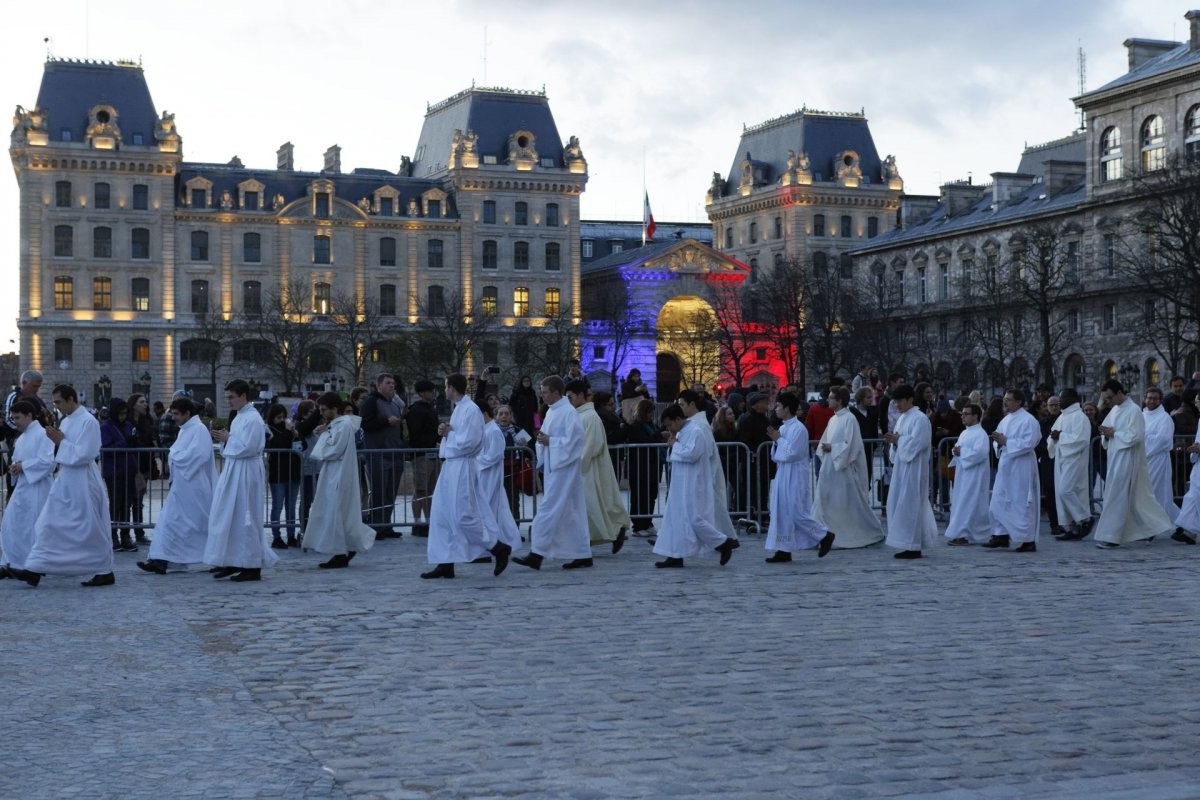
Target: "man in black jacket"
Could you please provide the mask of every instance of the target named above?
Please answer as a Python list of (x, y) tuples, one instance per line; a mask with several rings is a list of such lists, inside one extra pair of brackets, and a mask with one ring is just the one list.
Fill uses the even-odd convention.
[(404, 467), (402, 453), (372, 451), (393, 451), (404, 447), (403, 428), (404, 402), (396, 393), (396, 383), (393, 374), (381, 374), (376, 378), (375, 386), (362, 401), (359, 408), (363, 431), (371, 495), (367, 522), (376, 532), (376, 539), (397, 538), (402, 535), (394, 529), (393, 517), (395, 501)]
[[(409, 405), (406, 418), (408, 427), (410, 447), (414, 449), (437, 449), (439, 441), (438, 432), (439, 419), (434, 406), (436, 387), (431, 381), (422, 379), (416, 382), (414, 387), (419, 399)], [(419, 537), (428, 537), (428, 522), (433, 494), (439, 472), (439, 461), (436, 453), (423, 454), (418, 453), (413, 456), (413, 495), (411, 500), (414, 521), (412, 535)]]
[[(757, 518), (763, 530), (769, 525), (769, 495), (772, 464), (768, 449), (759, 450), (760, 446), (770, 440), (766, 432), (770, 424), (767, 414), (770, 398), (766, 393), (752, 391), (747, 400), (747, 410), (737, 422), (737, 431), (738, 439), (749, 448), (750, 470), (749, 483), (749, 511), (752, 518)], [(741, 480), (745, 481), (744, 472)]]

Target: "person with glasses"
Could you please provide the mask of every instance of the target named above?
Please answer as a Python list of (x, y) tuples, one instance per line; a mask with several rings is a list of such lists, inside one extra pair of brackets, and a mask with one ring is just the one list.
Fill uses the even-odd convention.
[(991, 531), (989, 504), (990, 462), (989, 457), (990, 443), (988, 435), (981, 424), (984, 410), (978, 404), (967, 403), (961, 413), (964, 429), (952, 449), (953, 459), (949, 466), (954, 469), (952, 485), (950, 518), (945, 533), (949, 546), (963, 546), (988, 541)]
[(1050, 524), (1050, 534), (1057, 538), (1062, 536), (1068, 531), (1061, 526), (1055, 499), (1054, 464), (1049, 455), (1048, 444), (1053, 425), (1061, 415), (1061, 401), (1059, 395), (1052, 395), (1046, 399), (1037, 417), (1041, 433), (1041, 438), (1035, 451), (1037, 460), (1041, 497), (1041, 509), (1045, 513)]

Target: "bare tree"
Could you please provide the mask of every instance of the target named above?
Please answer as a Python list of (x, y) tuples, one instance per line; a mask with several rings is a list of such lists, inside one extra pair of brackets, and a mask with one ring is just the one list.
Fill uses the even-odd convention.
[(751, 327), (744, 322), (748, 302), (747, 292), (740, 283), (722, 282), (710, 283), (706, 297), (714, 312), (713, 321), (721, 367), (728, 376), (733, 379), (735, 386), (744, 386), (748, 363), (758, 342)]
[(892, 372), (906, 373), (914, 351), (917, 324), (910, 309), (905, 304), (903, 287), (895, 281), (888, 279), (887, 270), (881, 262), (872, 267), (869, 275), (858, 279), (856, 288), (846, 306), (848, 335), (854, 341), (861, 360), (870, 360), (885, 374)]
[(232, 366), (231, 346), (241, 335), (241, 330), (236, 322), (219, 309), (210, 307), (206, 313), (194, 315), (192, 329), (193, 339), (189, 355), (191, 360), (204, 364), (208, 369), (210, 385), (215, 388), (220, 386), (219, 373), (222, 369)]
[(678, 357), (684, 372), (683, 378), (688, 385), (699, 383), (709, 384), (719, 377), (723, 365), (722, 352), (717, 342), (720, 335), (720, 326), (713, 311), (706, 308), (697, 308), (691, 311), (671, 317), (669, 327), (661, 325), (657, 328), (657, 336), (660, 346)]
[(519, 371), (545, 375), (554, 374), (564, 374), (567, 360), (578, 355), (580, 343), (579, 327), (575, 324), (571, 309), (563, 305), (556, 308), (541, 309), (530, 318), (530, 323), (517, 329), (513, 335), (514, 360)]
[(789, 378), (803, 387), (807, 386), (807, 362), (809, 295), (809, 274), (804, 261), (791, 259), (777, 264), (749, 289), (752, 300), (748, 315), (750, 321), (761, 325), (761, 334), (764, 341), (768, 342), (782, 363)]
[[(1063, 301), (1068, 295), (1079, 291), (1081, 252), (1079, 234), (1065, 228), (1058, 221), (1046, 220), (1022, 227), (1010, 242), (1009, 270), (1014, 306), (1032, 316), (1035, 327), (1037, 352), (1035, 381), (1052, 385), (1056, 383), (1055, 366), (1064, 350), (1066, 332), (1062, 317)], [(1022, 331), (1014, 331), (1014, 344), (1029, 341)]]
[(264, 296), (261, 314), (243, 314), (242, 325), (249, 340), (256, 342), (268, 374), (280, 382), (286, 394), (302, 388), (314, 350), (327, 341), (327, 328), (314, 322), (308, 285), (302, 279), (295, 279), (272, 290)]
[(332, 299), (327, 330), (329, 340), (337, 353), (339, 362), (346, 367), (354, 385), (361, 385), (365, 382), (367, 365), (375, 358), (380, 356), (380, 348), (385, 348), (400, 332), (400, 326), (395, 315), (382, 315), (377, 302), (372, 299), (360, 300), (354, 293), (338, 293)]
[(496, 328), (496, 317), (470, 310), (463, 296), (456, 291), (439, 301), (427, 298), (418, 302), (418, 321), (410, 339), (414, 360), (428, 372), (439, 371), (443, 374), (462, 373), (471, 352), (484, 337)]
[(647, 327), (641, 310), (631, 299), (627, 288), (623, 282), (613, 281), (603, 286), (594, 296), (590, 297), (587, 309), (592, 319), (600, 323), (603, 334), (599, 340), (605, 345), (612, 374), (615, 382), (621, 366), (628, 355), (633, 339)]

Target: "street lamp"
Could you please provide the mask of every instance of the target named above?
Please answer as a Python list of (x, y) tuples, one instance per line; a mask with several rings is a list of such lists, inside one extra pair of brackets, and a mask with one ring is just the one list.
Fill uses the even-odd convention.
[(105, 406), (109, 405), (111, 401), (111, 397), (112, 381), (106, 374), (101, 376), (98, 382), (98, 386), (101, 392), (100, 404)]
[(337, 379), (338, 391), (340, 393), (344, 392), (344, 389), (346, 381), (344, 376), (339, 376)]
[(149, 393), (152, 381), (152, 377), (148, 371), (145, 371), (139, 379), (139, 383), (141, 387), (143, 396), (149, 397)]
[(1128, 392), (1134, 388), (1140, 375), (1140, 371), (1139, 367), (1131, 363), (1127, 363), (1119, 369), (1119, 376), (1122, 384)]

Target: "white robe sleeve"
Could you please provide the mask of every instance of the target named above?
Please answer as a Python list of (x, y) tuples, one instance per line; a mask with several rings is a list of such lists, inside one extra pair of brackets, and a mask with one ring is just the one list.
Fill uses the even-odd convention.
[(485, 424), (481, 450), (476, 457), (476, 465), (478, 470), (486, 470), (499, 464), (504, 459), (505, 443), (503, 434), (494, 423)]
[[(40, 424), (34, 422), (21, 437), (17, 443), (18, 450), (14, 455), (14, 461), (20, 461), (22, 468), (22, 475), (30, 482), (36, 482), (45, 478), (52, 474), (55, 466), (55, 455), (53, 442), (46, 436), (44, 430)], [(29, 440), (25, 441), (27, 435)]]
[(1027, 414), (1020, 414), (1018, 419), (1011, 425), (1006, 433), (1007, 438), (1003, 449), (1009, 457), (1017, 457), (1033, 451), (1041, 439), (1040, 427), (1035, 418)]
[(928, 453), (931, 442), (931, 434), (930, 423), (923, 413), (918, 411), (912, 422), (907, 425), (902, 433), (896, 446), (896, 456), (899, 461), (911, 462)]
[(265, 448), (265, 433), (263, 423), (255, 424), (253, 418), (243, 422), (242, 414), (257, 414), (256, 410), (248, 404), (241, 411), (230, 428), (230, 434), (222, 450), (223, 458), (228, 459), (243, 459), (260, 458)]
[(483, 414), (473, 405), (474, 401), (464, 398), (457, 405), (450, 421), (451, 429), (447, 436), (443, 438), (439, 448), (439, 453), (442, 458), (457, 458), (474, 457), (481, 447), (483, 438)]
[(1170, 417), (1164, 413), (1151, 415), (1146, 421), (1145, 430), (1145, 447), (1147, 457), (1170, 451), (1174, 444), (1174, 426)]
[(771, 458), (777, 463), (787, 463), (805, 460), (807, 456), (808, 442), (807, 432), (803, 425), (798, 423), (791, 425), (784, 425), (780, 430), (780, 437), (773, 443)]
[[(60, 464), (66, 466), (75, 466), (86, 465), (95, 461), (99, 457), (101, 446), (101, 437), (99, 425), (94, 419), (76, 421), (69, 418), (70, 424), (63, 429), (64, 435), (70, 435), (60, 442), (55, 460)], [(84, 415), (90, 413), (83, 410)], [(70, 417), (75, 417), (78, 411)]]
[(696, 463), (708, 456), (703, 441), (690, 430), (686, 424), (678, 433), (675, 443), (671, 447), (668, 454), (668, 460), (672, 462), (685, 463)]
[(970, 467), (988, 460), (988, 451), (989, 441), (986, 436), (978, 435), (969, 435), (965, 434), (959, 438), (957, 443), (960, 449), (960, 454), (955, 457), (956, 466)]

